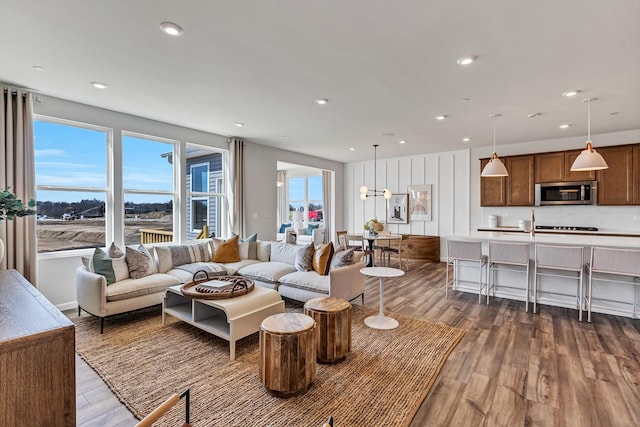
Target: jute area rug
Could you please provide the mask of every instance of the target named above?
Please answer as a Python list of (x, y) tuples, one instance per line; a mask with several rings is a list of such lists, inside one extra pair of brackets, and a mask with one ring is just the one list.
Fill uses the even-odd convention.
[[(99, 334), (98, 319), (85, 316), (73, 319), (76, 325), (77, 352), (105, 381), (122, 402), (140, 419), (148, 414), (172, 394), (191, 388), (191, 421), (194, 426), (319, 426), (332, 414), (336, 427), (359, 426), (408, 426), (415, 413), (433, 385), (448, 356), (466, 333), (454, 328), (392, 314), (401, 323), (397, 329), (388, 331), (375, 330), (364, 325), (364, 318), (376, 312), (370, 308), (353, 305), (352, 351), (345, 361), (332, 365), (318, 364), (315, 380), (309, 391), (303, 395), (286, 399), (271, 396), (264, 388), (259, 379), (258, 333), (237, 342), (235, 362), (229, 360), (229, 346), (227, 342), (169, 316), (165, 325), (161, 326), (161, 309), (157, 307), (108, 319), (104, 335)], [(184, 422), (184, 404), (179, 402), (157, 425), (177, 426)], [(302, 311), (299, 307), (287, 310)]]

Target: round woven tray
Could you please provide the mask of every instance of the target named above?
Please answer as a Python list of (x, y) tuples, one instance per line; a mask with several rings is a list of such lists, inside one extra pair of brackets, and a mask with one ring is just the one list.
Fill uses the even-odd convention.
[[(205, 270), (200, 270), (193, 275), (192, 281), (182, 285), (181, 291), (184, 296), (196, 299), (224, 299), (231, 298), (247, 294), (253, 290), (255, 285), (252, 280), (239, 276), (219, 276), (209, 277)], [(228, 282), (228, 284), (217, 286), (221, 282)]]

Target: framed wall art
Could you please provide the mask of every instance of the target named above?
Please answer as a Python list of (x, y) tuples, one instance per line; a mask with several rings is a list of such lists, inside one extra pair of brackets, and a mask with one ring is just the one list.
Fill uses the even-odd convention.
[(389, 224), (404, 224), (408, 223), (408, 194), (393, 194), (390, 199), (387, 200), (387, 217), (386, 222)]
[(412, 221), (432, 221), (432, 216), (431, 195), (432, 185), (430, 184), (425, 184), (421, 185), (412, 185), (408, 187), (410, 199), (409, 204), (409, 214)]

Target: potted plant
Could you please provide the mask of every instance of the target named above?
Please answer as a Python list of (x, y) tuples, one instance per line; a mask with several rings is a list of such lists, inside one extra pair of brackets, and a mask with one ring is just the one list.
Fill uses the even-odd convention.
[(380, 232), (384, 230), (384, 223), (381, 222), (374, 218), (364, 223), (364, 229), (368, 231), (372, 235), (376, 235)]
[[(29, 201), (26, 207), (21, 199), (18, 199), (15, 194), (11, 191), (11, 187), (4, 190), (0, 191), (0, 224), (5, 220), (12, 220), (17, 217), (21, 217), (25, 216), (34, 215), (36, 212), (34, 208), (36, 203), (33, 199)], [(0, 263), (4, 256), (4, 243), (0, 238)]]

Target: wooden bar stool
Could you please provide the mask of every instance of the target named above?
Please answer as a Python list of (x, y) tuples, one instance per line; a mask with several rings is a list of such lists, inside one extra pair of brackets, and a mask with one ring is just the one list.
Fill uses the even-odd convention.
[(351, 335), (352, 309), (350, 303), (342, 299), (334, 297), (319, 297), (307, 301), (304, 306), (304, 313), (314, 319), (316, 323), (316, 347), (317, 361), (321, 363), (335, 363), (340, 362), (346, 358), (351, 349)]
[(289, 397), (305, 393), (311, 385), (315, 376), (316, 368), (315, 321), (309, 316), (299, 313), (282, 313), (269, 316), (261, 323), (259, 336), (261, 357), (260, 368), (260, 380), (268, 391), (272, 394), (279, 397)]

